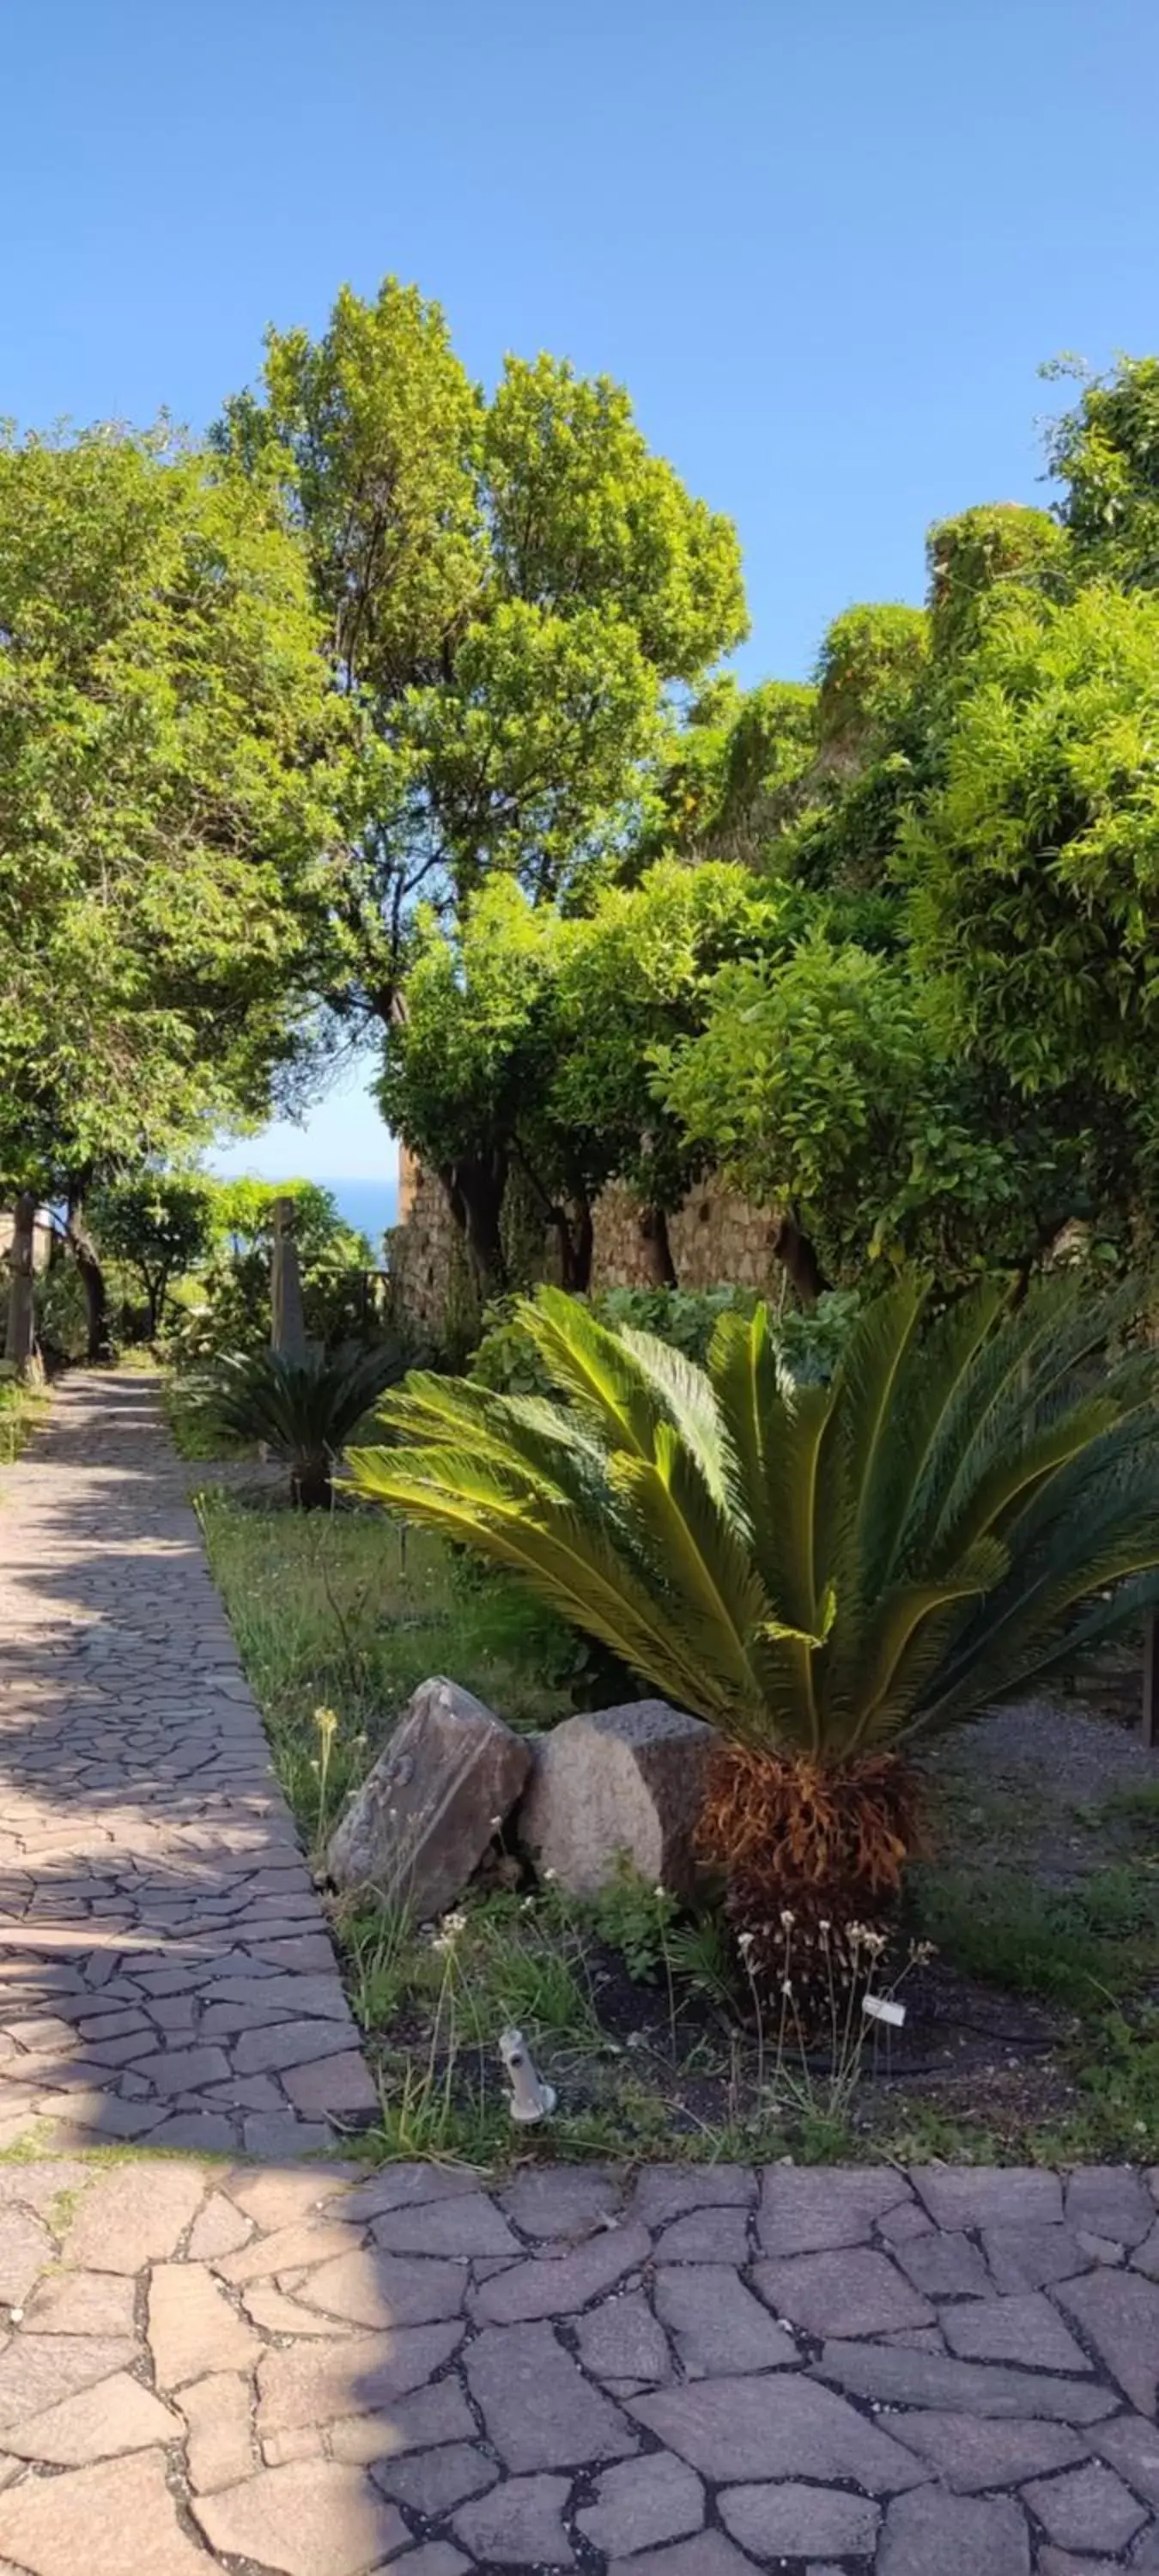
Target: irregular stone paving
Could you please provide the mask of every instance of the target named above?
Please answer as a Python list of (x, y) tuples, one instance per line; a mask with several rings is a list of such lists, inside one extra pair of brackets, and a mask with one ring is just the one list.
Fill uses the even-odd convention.
[[(1159, 2568), (1159, 2172), (651, 2167), (636, 2175), (533, 2163), (494, 2189), (466, 2169), (299, 2160), (373, 2107), (319, 1914), (151, 1395), (138, 1380), (71, 1380), (0, 1514), (0, 2148), (0, 2576), (472, 2576), (752, 2576), (1091, 2576)], [(56, 2152), (22, 2156), (17, 2141), (52, 2122)], [(116, 2141), (113, 2161), (75, 2151)]]
[(65, 2157), (0, 2166), (0, 2576), (267, 2576), (459, 2576), (553, 2570), (584, 2576), (871, 2576), (1086, 2576), (1159, 2568), (1159, 2174), (1085, 2170), (1068, 2181), (1044, 2172), (651, 2168), (637, 2174), (533, 2164), (491, 2189), (470, 2171), (398, 2163), (363, 2178), (348, 2164), (261, 2165), (130, 2153), (114, 2164)]
[(330, 2144), (331, 2123), (363, 2120), (377, 2107), (326, 1931), (219, 1598), (208, 1573), (185, 1482), (148, 1381), (129, 1374), (68, 1378), (56, 1392), (47, 1426), (3, 1484), (0, 1529), (0, 2148), (48, 2118), (62, 2144), (147, 2139), (152, 2146), (283, 2155)]

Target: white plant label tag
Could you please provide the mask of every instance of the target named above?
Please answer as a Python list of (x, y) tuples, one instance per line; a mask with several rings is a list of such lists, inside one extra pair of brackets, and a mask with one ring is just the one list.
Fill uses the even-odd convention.
[(884, 1998), (868, 1995), (862, 2001), (862, 2011), (865, 2016), (893, 2027), (903, 2027), (906, 2017), (906, 2005)]

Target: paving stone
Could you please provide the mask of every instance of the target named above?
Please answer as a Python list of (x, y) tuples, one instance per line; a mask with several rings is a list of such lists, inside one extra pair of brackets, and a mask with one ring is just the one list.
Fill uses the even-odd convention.
[(54, 2259), (55, 2249), (52, 2237), (40, 2219), (26, 2210), (11, 2206), (0, 2209), (0, 2303), (18, 2306), (23, 2304), (38, 2274)]
[[(561, 2254), (542, 2253), (504, 2269), (479, 2287), (473, 2297), (473, 2312), (480, 2323), (512, 2324), (552, 2316), (564, 2317), (575, 2313), (650, 2259), (652, 2247), (647, 2229), (632, 2223), (595, 2234), (582, 2245)], [(448, 2216), (464, 2204), (444, 2204)], [(374, 2232), (381, 2239), (381, 2221)]]
[(671, 2546), (633, 2556), (627, 2560), (617, 2559), (609, 2563), (608, 2576), (753, 2576), (753, 2562), (717, 2531), (711, 2530)]
[(387, 2334), (348, 2337), (332, 2344), (314, 2344), (307, 2348), (267, 2349), (258, 2366), (258, 2437), (304, 2425), (313, 2426), (380, 2410), (419, 2387), (450, 2358), (462, 2339), (462, 2326), (452, 2322), (397, 2330)]
[[(469, 2576), (470, 2563), (463, 2553), (445, 2542), (434, 2542), (408, 2553), (404, 2564), (409, 2576)], [(374, 2571), (374, 2576), (385, 2576), (385, 2570)]]
[(242, 2307), (255, 2324), (267, 2333), (279, 2335), (297, 2335), (312, 2338), (341, 2338), (354, 2333), (354, 2328), (334, 2316), (310, 2308), (299, 2299), (286, 2294), (273, 2283), (259, 2282), (248, 2287), (240, 2293)]
[(157, 2165), (135, 2164), (116, 2166), (105, 2173), (88, 2189), (65, 2239), (65, 2257), (73, 2265), (134, 2275), (148, 2262), (171, 2257), (205, 2197), (206, 2175), (201, 2168), (160, 2161)]
[(1159, 2429), (1142, 2417), (1125, 2415), (1093, 2428), (1088, 2437), (1090, 2447), (1119, 2470), (1133, 2488), (1154, 2507), (1159, 2507)]
[(281, 2160), (290, 2155), (311, 2156), (325, 2152), (332, 2142), (334, 2133), (327, 2122), (308, 2122), (294, 2112), (283, 2115), (258, 2113), (245, 2117), (242, 2124), (246, 2153), (254, 2157), (269, 2157)]
[(499, 2206), (520, 2232), (537, 2240), (582, 2238), (619, 2210), (623, 2195), (622, 2180), (608, 2169), (563, 2167), (536, 2167), (523, 2172), (498, 2196)]
[(642, 2292), (616, 2293), (573, 2321), (577, 2350), (584, 2369), (601, 2380), (664, 2383), (673, 2376), (672, 2354), (666, 2337)]
[(711, 2207), (692, 2211), (672, 2222), (657, 2237), (655, 2246), (656, 2260), (666, 2263), (696, 2263), (744, 2265), (749, 2259), (749, 2217), (744, 2208)]
[(1090, 2442), (1099, 2443), (1102, 2426), (1084, 2438), (1062, 2424), (1044, 2422), (983, 2419), (965, 2414), (914, 2411), (910, 2413), (892, 2412), (887, 2420), (889, 2433), (932, 2464), (941, 2479), (952, 2489), (966, 2493), (1005, 2486), (1015, 2486), (1036, 2475), (1071, 2466), (1088, 2456)]
[(935, 2311), (884, 2255), (872, 2250), (856, 2248), (806, 2254), (780, 2261), (757, 2263), (753, 2276), (762, 2297), (777, 2317), (785, 2317), (818, 2336), (858, 2337), (935, 2324)]
[(0, 2442), (3, 2428), (38, 2414), (71, 2394), (132, 2365), (140, 2357), (137, 2342), (126, 2336), (41, 2335), (26, 2337), (22, 2334), (12, 2338), (0, 2354)]
[(464, 2365), (472, 2396), (483, 2414), (488, 2438), (509, 2470), (516, 2473), (583, 2465), (627, 2455), (639, 2448), (636, 2435), (620, 2410), (589, 2384), (545, 2323), (485, 2328), (465, 2350)]
[(880, 2344), (835, 2341), (824, 2343), (818, 2373), (855, 2395), (888, 2404), (970, 2413), (985, 2419), (1036, 2418), (1079, 2425), (1093, 2424), (1116, 2409), (1116, 2397), (1091, 2379), (1055, 2377), (1014, 2367), (910, 2352)]
[(1031, 2565), (1028, 2528), (1022, 2510), (1014, 2500), (959, 2496), (928, 2487), (898, 2498), (890, 2505), (876, 2561), (876, 2576), (940, 2576), (996, 2576), (1030, 2576)]
[(792, 2476), (822, 2481), (849, 2480), (879, 2496), (917, 2485), (926, 2475), (910, 2453), (880, 2432), (841, 2397), (798, 2374), (782, 2372), (769, 2376), (720, 2378), (646, 2394), (626, 2401), (626, 2411), (695, 2468), (715, 2481), (745, 2483)]
[(452, 2529), (482, 2566), (493, 2565), (572, 2568), (577, 2562), (561, 2518), (569, 2494), (570, 2479), (545, 2475), (511, 2477), (494, 2491), (465, 2505), (452, 2518)]
[(189, 2239), (188, 2252), (191, 2260), (206, 2261), (238, 2251), (252, 2235), (252, 2223), (223, 2192), (211, 2194), (195, 2221)]
[(216, 2259), (213, 2268), (221, 2279), (235, 2287), (300, 2270), (358, 2250), (359, 2231), (317, 2213), (258, 2237), (237, 2252)]
[(214, 2372), (182, 2389), (179, 2402), (188, 2427), (187, 2455), (190, 2483), (196, 2491), (206, 2493), (247, 2479), (254, 2469), (250, 2381), (234, 2373)]
[(894, 2246), (894, 2261), (916, 2289), (931, 2297), (992, 2297), (994, 2284), (981, 2254), (965, 2235), (957, 2232), (943, 2233), (932, 2229), (909, 2237)]
[(1022, 2366), (1074, 2372), (1089, 2370), (1092, 2365), (1051, 2304), (1040, 2292), (1028, 2292), (983, 2302), (944, 2306), (940, 2311), (940, 2325), (952, 2352), (965, 2359), (1013, 2362)]
[(1053, 2542), (1078, 2550), (1099, 2550), (1112, 2554), (1122, 2549), (1148, 2519), (1145, 2508), (1139, 2504), (1113, 2470), (1095, 2461), (1058, 2476), (1035, 2481), (1023, 2487), (1024, 2497)]
[(148, 2130), (149, 2151), (156, 2149), (192, 2151), (206, 2155), (228, 2153), (238, 2145), (236, 2126), (227, 2117), (196, 2110), (177, 2114)]
[(42, 2576), (126, 2576), (126, 2533), (148, 2533), (148, 2576), (206, 2576), (205, 2556), (182, 2532), (160, 2457), (153, 2452), (53, 2476), (33, 2478), (0, 2495), (0, 2552), (10, 2553), (20, 2568)]
[(871, 2556), (881, 2521), (881, 2508), (867, 2499), (842, 2492), (791, 2482), (779, 2484), (757, 2483), (724, 2489), (719, 2500), (721, 2518), (729, 2534), (763, 2564), (771, 2557), (815, 2559), (821, 2552), (855, 2556)]
[[(477, 2196), (477, 2179), (468, 2169), (402, 2162), (387, 2167), (370, 2180), (327, 2195), (324, 2204), (327, 2216), (340, 2216), (352, 2223), (361, 2223), (400, 2209), (420, 2206), (436, 2200)], [(263, 2225), (281, 2222), (263, 2219)], [(291, 2178), (303, 2182), (304, 2177)]]
[(379, 2464), (374, 2481), (384, 2494), (430, 2520), (439, 2520), (456, 2506), (494, 2485), (500, 2474), (498, 2467), (478, 2445), (463, 2442), (400, 2456), (397, 2460)]
[(409, 2535), (399, 2513), (361, 2470), (321, 2459), (261, 2471), (242, 2484), (193, 2499), (193, 2511), (214, 2551), (256, 2561), (287, 2576), (357, 2576), (403, 2550)]
[[(321, 2172), (316, 2166), (310, 2169), (276, 2168), (256, 2173), (246, 2166), (223, 2178), (223, 2188), (232, 2202), (264, 2233), (272, 2234), (311, 2219), (335, 2216), (334, 2201), (340, 2196), (333, 2168)], [(355, 2194), (340, 2195), (349, 2206), (349, 2216), (352, 2221), (363, 2214), (354, 2207)]]
[(794, 2338), (777, 2323), (730, 2267), (705, 2264), (662, 2267), (656, 2273), (654, 2294), (657, 2319), (672, 2335), (686, 2378), (796, 2366), (800, 2358)]
[(1130, 2258), (1132, 2267), (1142, 2271), (1154, 2279), (1159, 2279), (1159, 2220), (1148, 2234), (1133, 2250)]
[(1132, 2248), (1143, 2241), (1155, 2220), (1155, 2206), (1142, 2174), (1128, 2166), (1089, 2166), (1071, 2173), (1065, 2188), (1065, 2217), (1071, 2226)]
[(80, 2467), (120, 2453), (147, 2448), (182, 2436), (182, 2420), (131, 2376), (122, 2372), (87, 2388), (39, 2414), (5, 2428), (0, 2438), (0, 2447), (23, 2458), (62, 2467)]
[(360, 2113), (378, 2114), (381, 2109), (380, 2094), (358, 2049), (348, 2049), (315, 2062), (286, 2069), (282, 2077), (284, 2091), (297, 2109), (309, 2116), (351, 2118)]
[(869, 2239), (875, 2221), (888, 2210), (911, 2199), (906, 2179), (891, 2169), (867, 2168), (852, 2170), (776, 2167), (764, 2172), (757, 2224), (762, 2251), (769, 2256), (792, 2256), (809, 2251), (863, 2243)]
[(392, 2252), (472, 2257), (524, 2253), (522, 2246), (498, 2208), (479, 2191), (409, 2206), (398, 2206), (372, 2220), (371, 2232), (379, 2245)]
[(357, 2325), (369, 2327), (420, 2324), (459, 2315), (468, 2283), (465, 2266), (438, 2259), (395, 2257), (373, 2250), (347, 2253), (311, 2272), (297, 2295), (304, 2304)]
[(1159, 2288), (1136, 2273), (1100, 2269), (1081, 2279), (1060, 2284), (1056, 2294), (1136, 2408), (1154, 2417), (1159, 2376)]
[(663, 2451), (618, 2464), (604, 2472), (597, 2482), (593, 2503), (576, 2514), (578, 2531), (595, 2548), (612, 2557), (620, 2557), (681, 2538), (700, 2529), (704, 2520), (704, 2492), (700, 2480), (686, 2464)]
[(911, 2169), (911, 2180), (924, 2207), (938, 2226), (949, 2228), (1027, 2227), (1061, 2222), (1063, 2217), (1062, 2190), (1057, 2176), (1042, 2170), (987, 2168), (965, 2169), (930, 2166)]
[(259, 2337), (237, 2317), (212, 2273), (204, 2266), (188, 2263), (181, 2265), (162, 2264), (153, 2266), (148, 2297), (148, 2333), (158, 2386), (167, 2392), (214, 2371), (248, 2370), (253, 2367), (263, 2348)]
[(1031, 2222), (1025, 2225), (1010, 2223), (984, 2229), (982, 2240), (994, 2286), (1004, 2293), (1045, 2287), (1090, 2270), (1092, 2258), (1085, 2252), (1073, 2230), (1061, 2224)]
[(758, 2178), (751, 2168), (720, 2165), (646, 2166), (635, 2179), (627, 2214), (657, 2229), (694, 2208), (714, 2206), (754, 2209), (758, 2194)]
[(132, 2336), (135, 2330), (135, 2283), (126, 2277), (96, 2272), (53, 2272), (40, 2282), (27, 2302), (22, 2333), (97, 2336)]
[(330, 2424), (328, 2436), (333, 2456), (362, 2465), (380, 2463), (412, 2451), (476, 2438), (478, 2426), (457, 2379), (449, 2378), (416, 2389), (414, 2394), (392, 2401), (387, 2412), (349, 2417)]

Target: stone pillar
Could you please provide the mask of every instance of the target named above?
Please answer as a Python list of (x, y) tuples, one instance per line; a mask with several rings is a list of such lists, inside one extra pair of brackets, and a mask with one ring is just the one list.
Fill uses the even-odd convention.
[(274, 1203), (271, 1278), (271, 1348), (289, 1358), (300, 1362), (306, 1356), (306, 1336), (300, 1270), (294, 1232), (296, 1210), (293, 1198), (280, 1198)]
[(16, 1201), (9, 1257), (11, 1275), (6, 1328), (5, 1357), (14, 1366), (17, 1377), (27, 1381), (39, 1374), (36, 1350), (34, 1290), (34, 1268), (36, 1201), (33, 1193), (25, 1192)]

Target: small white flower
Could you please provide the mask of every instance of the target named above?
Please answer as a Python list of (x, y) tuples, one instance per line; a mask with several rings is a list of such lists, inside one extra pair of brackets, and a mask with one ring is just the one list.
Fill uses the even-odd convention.
[(553, 1883), (557, 1878), (558, 1874), (556, 1869), (549, 1867), (542, 1873), (545, 1883)]
[(664, 1900), (666, 1892), (661, 1883), (657, 1883), (654, 1888), (654, 1897), (658, 1900)]
[(755, 1934), (750, 1930), (746, 1930), (737, 1937), (737, 1946), (746, 1960), (755, 1945)]
[(783, 1929), (787, 1930), (794, 1927), (796, 1919), (795, 1915), (791, 1910), (783, 1909), (780, 1915), (780, 1922)]

